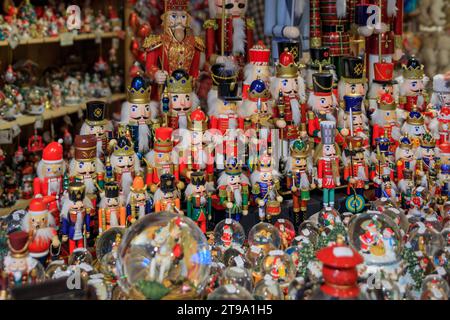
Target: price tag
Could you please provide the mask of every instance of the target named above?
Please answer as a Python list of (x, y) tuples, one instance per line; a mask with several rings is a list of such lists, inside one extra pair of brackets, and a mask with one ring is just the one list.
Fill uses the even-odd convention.
[(71, 32), (60, 33), (60, 46), (72, 46), (74, 42), (74, 34)]
[(285, 219), (278, 219), (278, 222), (282, 224), (286, 223), (285, 222)]
[(34, 126), (35, 129), (42, 129), (44, 125), (44, 120), (42, 116), (38, 117), (36, 117), (36, 118)]
[(95, 32), (95, 42), (96, 44), (100, 44), (102, 40), (102, 38), (103, 32), (99, 30), (98, 30), (96, 31)]
[(226, 219), (225, 220), (225, 224), (230, 225), (232, 223), (232, 219), (228, 218)]
[(0, 133), (0, 144), (11, 144), (12, 142), (12, 134), (11, 130), (1, 130)]
[(271, 250), (269, 253), (270, 256), (276, 256), (283, 255), (284, 252), (281, 250)]
[(11, 129), (13, 138), (17, 137), (21, 132), (21, 129), (19, 125), (15, 124)]

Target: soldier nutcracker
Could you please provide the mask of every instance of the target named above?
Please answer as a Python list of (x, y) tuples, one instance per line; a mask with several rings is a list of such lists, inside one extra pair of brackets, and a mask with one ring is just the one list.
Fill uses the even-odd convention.
[(131, 84), (127, 89), (127, 101), (123, 104), (121, 114), (121, 123), (126, 126), (130, 133), (135, 151), (140, 156), (149, 151), (151, 139), (152, 119), (156, 118), (158, 114), (154, 106), (152, 107), (150, 100), (150, 95), (151, 87), (146, 85), (144, 78), (138, 75), (133, 78)]
[(269, 85), (271, 74), (271, 67), (269, 63), (270, 59), (270, 51), (261, 40), (257, 44), (252, 47), (249, 51), (249, 63), (245, 65), (244, 70), (244, 78), (242, 90), (242, 95), (243, 99), (247, 99), (248, 95), (249, 88), (252, 82), (258, 78), (262, 80), (268, 85)]
[(397, 116), (397, 111), (396, 103), (394, 98), (391, 94), (387, 93), (383, 93), (378, 101), (378, 106), (375, 110), (371, 117), (372, 129), (372, 146), (376, 146), (376, 140), (382, 137), (387, 137), (390, 142), (390, 151), (393, 153), (398, 145), (398, 141), (401, 135), (400, 129)]
[(284, 198), (279, 194), (280, 187), (280, 183), (279, 179), (280, 175), (277, 171), (273, 169), (272, 161), (272, 157), (266, 153), (259, 157), (257, 170), (254, 171), (251, 176), (252, 189), (251, 191), (255, 199), (255, 203), (258, 207), (258, 214), (261, 221), (267, 220), (270, 221), (273, 216), (278, 216), (281, 212), (281, 204)]
[(233, 219), (239, 222), (242, 215), (248, 215), (249, 197), (249, 179), (242, 171), (242, 166), (237, 158), (232, 157), (228, 159), (224, 170), (217, 181), (218, 189), (218, 193), (220, 205), (224, 206), (228, 212), (228, 217)]
[(177, 189), (175, 181), (175, 176), (169, 173), (165, 173), (161, 175), (159, 187), (156, 191), (154, 195), (154, 200), (155, 212), (163, 212), (168, 211), (173, 213), (182, 214), (181, 208), (180, 193), (179, 189)]
[(394, 161), (393, 154), (390, 150), (390, 141), (388, 137), (384, 136), (376, 139), (376, 149), (372, 153), (370, 158), (371, 164), (370, 179), (374, 182), (375, 196), (378, 198), (382, 198), (381, 187), (383, 183), (383, 178), (386, 177), (393, 182), (394, 178), (395, 165)]
[(364, 62), (362, 58), (358, 57), (342, 57), (343, 66), (342, 75), (338, 83), (338, 97), (341, 104), (345, 97), (346, 96), (360, 96), (365, 98), (366, 92), (364, 66)]
[(394, 72), (394, 63), (387, 62), (383, 60), (374, 64), (374, 79), (370, 83), (368, 92), (367, 96), (369, 105), (368, 111), (372, 113), (376, 110), (378, 105), (378, 101), (382, 98), (383, 95), (387, 94), (391, 95), (394, 99), (394, 101), (398, 102), (397, 81), (393, 80)]
[(207, 221), (212, 219), (212, 201), (211, 196), (206, 187), (206, 183), (205, 174), (203, 171), (196, 171), (191, 174), (190, 181), (186, 188), (185, 193), (187, 204), (187, 216), (197, 223), (197, 224), (204, 233), (206, 233), (207, 227)]
[(109, 141), (112, 137), (113, 131), (113, 126), (110, 120), (105, 119), (106, 111), (106, 103), (101, 101), (90, 101), (86, 103), (86, 118), (80, 130), (80, 135), (84, 135), (95, 134), (97, 141), (97, 158), (102, 158), (103, 155), (107, 153), (107, 149)]
[(398, 188), (401, 208), (405, 210), (407, 210), (410, 208), (411, 204), (412, 195), (412, 191), (415, 185), (414, 176), (414, 172), (411, 170), (406, 170), (404, 171), (402, 179), (398, 181)]
[(416, 171), (416, 159), (413, 148), (413, 143), (408, 136), (401, 136), (399, 145), (395, 152), (396, 167), (397, 177), (397, 181), (402, 180), (404, 175), (405, 171), (412, 171), (414, 174)]
[(343, 101), (343, 108), (340, 108), (338, 116), (338, 130), (342, 136), (347, 137), (358, 137), (362, 139), (363, 147), (368, 149), (370, 145), (368, 120), (365, 114), (364, 109), (362, 105), (363, 97), (358, 95), (353, 96), (345, 95)]
[(144, 180), (141, 176), (137, 175), (134, 179), (131, 187), (130, 192), (126, 200), (126, 212), (128, 223), (133, 224), (137, 220), (152, 212), (153, 204), (152, 200), (147, 192), (147, 187), (144, 183)]
[(438, 189), (441, 200), (445, 201), (449, 198), (450, 188), (450, 142), (445, 142), (439, 145), (440, 168), (439, 169), (439, 189)]
[(429, 128), (436, 140), (436, 144), (439, 146), (441, 144), (449, 141), (449, 135), (450, 113), (450, 105), (443, 105), (438, 112), (436, 117), (432, 119), (429, 125)]
[(301, 140), (295, 140), (291, 147), (290, 157), (288, 158), (287, 167), (286, 182), (287, 188), (291, 190), (293, 201), (293, 206), (295, 225), (299, 226), (302, 221), (306, 219), (308, 202), (310, 199), (310, 191), (314, 189), (316, 186), (314, 179), (314, 172), (313, 163), (310, 150), (310, 145)]
[(345, 150), (342, 158), (344, 166), (344, 180), (348, 182), (347, 191), (348, 195), (352, 194), (352, 188), (359, 195), (364, 196), (364, 191), (369, 188), (369, 181), (370, 177), (369, 172), (369, 153), (363, 147), (363, 138), (356, 136), (352, 136), (347, 139), (349, 140), (347, 148)]
[(48, 203), (53, 196), (47, 199), (38, 197), (32, 199), (26, 214), (23, 218), (22, 223), (22, 230), (31, 234), (31, 236), (28, 249), (31, 257), (35, 258), (45, 267), (49, 257), (53, 258), (58, 256), (60, 247), (60, 243), (55, 227), (55, 221), (48, 209)]
[(189, 75), (195, 79), (199, 76), (199, 71), (201, 55), (205, 48), (203, 40), (199, 37), (194, 36), (191, 26), (191, 17), (187, 11), (188, 7), (188, 0), (165, 0), (165, 11), (161, 18), (163, 23), (162, 26), (163, 30), (163, 34), (150, 34), (145, 40), (143, 46), (147, 51), (146, 58), (146, 72), (157, 84), (161, 85), (165, 83), (169, 75), (176, 69), (183, 69), (188, 71)]
[(296, 62), (302, 57), (302, 53), (308, 52), (310, 47), (309, 34), (310, 23), (309, 18), (309, 1), (301, 0), (281, 0), (277, 1), (265, 0), (264, 25), (264, 34), (268, 37), (272, 37), (272, 54), (275, 61), (278, 61), (279, 57), (286, 47), (290, 48), (296, 56)]
[(61, 214), (62, 222), (62, 241), (66, 243), (69, 239), (69, 252), (71, 255), (76, 248), (86, 248), (87, 239), (90, 235), (90, 227), (91, 211), (94, 210), (92, 204), (85, 195), (85, 186), (80, 182), (73, 182), (69, 184), (67, 197), (63, 199)]
[(428, 190), (432, 194), (434, 194), (435, 189), (437, 181), (438, 167), (438, 163), (437, 158), (438, 150), (436, 147), (436, 141), (430, 133), (426, 132), (420, 139), (420, 144), (416, 152), (415, 157), (417, 159), (416, 163), (416, 167), (418, 176), (422, 178), (421, 180), (423, 184)]
[(336, 74), (335, 67), (331, 62), (330, 51), (329, 47), (322, 47), (318, 48), (310, 48), (310, 59), (306, 66), (306, 69), (304, 73), (304, 78), (306, 85), (306, 89), (308, 93), (312, 92), (314, 90), (313, 79), (313, 73), (328, 73), (332, 74), (333, 84), (333, 92), (337, 99), (338, 95), (337, 88), (338, 79)]
[(254, 31), (255, 23), (253, 19), (246, 17), (247, 4), (247, 0), (243, 0), (238, 2), (233, 0), (213, 0), (209, 2), (210, 19), (205, 21), (204, 25), (205, 33), (206, 59), (211, 65), (216, 63), (218, 55), (223, 56), (231, 56), (242, 68), (248, 60), (249, 54), (249, 49), (253, 47), (254, 37)]
[(428, 103), (428, 95), (425, 89), (428, 79), (424, 74), (424, 66), (413, 56), (408, 59), (407, 65), (402, 65), (402, 77), (399, 78), (399, 107), (409, 113), (416, 106), (421, 113), (427, 111)]
[(48, 209), (54, 218), (56, 226), (59, 226), (60, 217), (59, 208), (60, 197), (63, 193), (63, 178), (65, 173), (66, 165), (63, 158), (63, 151), (62, 140), (50, 143), (43, 149), (42, 158), (38, 163), (36, 171), (37, 177), (34, 178), (33, 184), (34, 196), (40, 195), (43, 196), (52, 196), (55, 198), (48, 203)]
[(120, 197), (120, 189), (118, 184), (114, 181), (110, 181), (105, 184), (103, 192), (101, 194), (101, 200), (99, 204), (98, 213), (99, 235), (112, 227), (116, 227), (118, 226), (125, 227), (126, 214), (126, 210)]
[(77, 135), (74, 142), (75, 152), (75, 156), (71, 161), (69, 167), (70, 167), (69, 174), (70, 178), (75, 181), (84, 183), (86, 196), (91, 200), (94, 207), (95, 207), (98, 188), (102, 188), (104, 181), (104, 176), (105, 170), (103, 164), (96, 154), (97, 140), (95, 135), (91, 134), (92, 135)]
[(328, 211), (334, 209), (335, 197), (335, 187), (341, 185), (339, 169), (340, 161), (340, 150), (336, 142), (335, 143), (336, 126), (335, 122), (329, 121), (323, 121), (320, 123), (321, 135), (321, 142), (316, 148), (314, 155), (314, 160), (317, 166), (317, 182), (318, 188), (323, 189), (323, 202), (324, 208)]

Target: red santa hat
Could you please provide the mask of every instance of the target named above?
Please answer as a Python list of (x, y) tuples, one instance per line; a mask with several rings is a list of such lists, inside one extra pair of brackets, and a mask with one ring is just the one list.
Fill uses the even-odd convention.
[(61, 139), (57, 141), (59, 142), (52, 142), (50, 143), (44, 148), (43, 153), (42, 160), (46, 163), (57, 163), (63, 161), (63, 154), (62, 139)]
[(394, 232), (391, 228), (387, 228), (383, 231), (386, 233), (390, 235), (393, 235), (394, 233)]
[(43, 198), (35, 198), (31, 200), (28, 211), (30, 215), (39, 215), (47, 212), (47, 204), (44, 200)]

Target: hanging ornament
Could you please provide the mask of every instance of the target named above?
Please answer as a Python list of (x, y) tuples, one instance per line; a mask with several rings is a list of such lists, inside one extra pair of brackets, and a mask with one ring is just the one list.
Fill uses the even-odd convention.
[(150, 34), (151, 30), (151, 28), (149, 24), (147, 23), (143, 23), (139, 28), (137, 34), (140, 38), (144, 39)]

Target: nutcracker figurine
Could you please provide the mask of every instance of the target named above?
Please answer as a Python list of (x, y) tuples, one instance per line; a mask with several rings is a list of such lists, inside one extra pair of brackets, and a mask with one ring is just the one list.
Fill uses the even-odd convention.
[(271, 67), (269, 63), (270, 59), (270, 51), (261, 40), (257, 44), (252, 47), (249, 51), (249, 63), (245, 65), (244, 70), (244, 78), (242, 91), (242, 95), (243, 99), (247, 99), (249, 88), (252, 82), (258, 78), (262, 80), (268, 85), (270, 80), (271, 74)]
[(85, 187), (84, 191), (89, 199), (90, 198), (94, 207), (96, 206), (96, 192), (103, 187), (105, 169), (102, 162), (97, 156), (96, 150), (97, 148), (97, 139), (95, 135), (91, 134), (92, 135), (77, 135), (74, 142), (75, 152), (75, 156), (71, 161), (69, 167), (69, 175), (72, 180), (78, 181), (83, 183)]
[(157, 84), (161, 85), (165, 83), (168, 77), (173, 71), (180, 68), (186, 70), (195, 80), (199, 75), (201, 54), (205, 48), (203, 40), (199, 37), (194, 36), (191, 26), (191, 17), (187, 11), (188, 7), (188, 0), (165, 0), (165, 11), (162, 17), (163, 34), (150, 34), (145, 40), (143, 46), (147, 51), (146, 58), (146, 72)]
[(428, 192), (434, 193), (437, 181), (438, 167), (437, 157), (438, 151), (436, 147), (436, 141), (430, 133), (426, 132), (421, 138), (419, 147), (418, 147), (415, 155), (416, 161), (416, 168), (418, 172), (419, 177), (422, 177), (422, 185), (426, 187), (430, 191)]
[(127, 128), (130, 132), (131, 138), (136, 152), (140, 156), (148, 152), (150, 148), (152, 119), (156, 118), (158, 114), (154, 106), (151, 106), (150, 99), (150, 95), (151, 87), (146, 85), (144, 78), (138, 75), (133, 78), (131, 84), (127, 89), (127, 102), (123, 103), (121, 114), (121, 123), (127, 126)]
[(323, 203), (324, 207), (328, 212), (334, 208), (335, 196), (335, 187), (341, 185), (339, 169), (340, 161), (340, 150), (335, 140), (336, 128), (335, 122), (331, 121), (323, 121), (320, 123), (321, 135), (321, 142), (316, 148), (314, 155), (314, 160), (317, 165), (317, 187), (323, 189)]
[(212, 219), (212, 201), (211, 196), (206, 187), (206, 182), (205, 173), (202, 171), (196, 171), (191, 174), (190, 183), (186, 186), (185, 194), (187, 201), (187, 216), (197, 223), (197, 224), (204, 233), (206, 233), (207, 227), (207, 221)]
[(122, 199), (127, 199), (134, 177), (139, 173), (141, 173), (141, 165), (137, 154), (134, 150), (133, 144), (123, 133), (119, 133), (119, 137), (117, 139), (111, 140), (110, 144), (113, 150), (109, 160), (110, 162), (109, 166), (107, 165), (110, 177), (107, 178), (115, 180), (119, 184), (120, 192)]
[(34, 178), (33, 184), (34, 196), (40, 195), (43, 196), (55, 196), (54, 200), (48, 203), (48, 210), (53, 216), (55, 221), (55, 225), (59, 226), (60, 217), (59, 210), (59, 199), (63, 193), (63, 178), (66, 167), (63, 157), (63, 151), (62, 140), (50, 143), (43, 149), (42, 158), (38, 163), (36, 171), (37, 177)]
[(343, 66), (342, 75), (338, 83), (338, 93), (339, 101), (343, 101), (346, 96), (358, 96), (365, 97), (366, 93), (364, 66), (364, 60), (360, 57), (342, 57)]
[(428, 131), (425, 123), (425, 119), (422, 113), (415, 107), (409, 112), (406, 120), (401, 128), (401, 134), (409, 136), (413, 144), (413, 149), (416, 150), (420, 143), (420, 138)]
[(283, 0), (277, 1), (265, 0), (264, 25), (264, 34), (269, 37), (272, 37), (272, 54), (275, 61), (277, 61), (279, 57), (286, 47), (293, 51), (296, 55), (296, 62), (302, 57), (302, 52), (308, 52), (310, 46), (309, 35), (310, 31), (309, 8), (309, 1), (299, 0)]
[(368, 151), (363, 148), (363, 138), (356, 136), (350, 136), (347, 147), (344, 151), (342, 159), (344, 166), (344, 180), (348, 182), (347, 191), (348, 195), (352, 194), (352, 188), (359, 195), (364, 196), (364, 190), (369, 189), (369, 181), (370, 177), (369, 172), (369, 156)]
[(27, 213), (23, 218), (22, 223), (22, 230), (29, 233), (31, 236), (28, 248), (31, 257), (36, 258), (44, 267), (49, 257), (57, 257), (60, 247), (60, 243), (55, 226), (55, 221), (48, 209), (48, 205), (49, 199), (36, 197), (31, 200)]
[(305, 75), (306, 88), (308, 92), (312, 92), (314, 90), (313, 79), (313, 73), (328, 73), (332, 74), (333, 83), (333, 92), (337, 98), (338, 94), (337, 90), (334, 90), (337, 86), (338, 80), (335, 69), (335, 66), (331, 63), (330, 50), (328, 47), (322, 47), (318, 48), (310, 48), (310, 59), (306, 66)]
[(429, 124), (429, 128), (436, 140), (437, 145), (444, 143), (449, 141), (449, 135), (450, 113), (450, 105), (443, 105), (438, 112), (437, 117), (433, 118)]
[(118, 226), (125, 227), (126, 209), (123, 205), (122, 201), (120, 198), (120, 188), (116, 181), (110, 181), (105, 184), (103, 192), (101, 194), (101, 199), (98, 207), (98, 214), (99, 234), (108, 230), (109, 228)]
[(80, 135), (86, 135), (95, 134), (97, 141), (97, 158), (101, 158), (107, 151), (109, 141), (112, 137), (113, 131), (113, 126), (110, 120), (105, 119), (106, 111), (106, 103), (101, 101), (90, 101), (86, 103), (86, 118), (80, 130)]
[(187, 129), (187, 114), (199, 106), (200, 102), (194, 91), (192, 79), (186, 71), (181, 69), (177, 69), (172, 74), (168, 81), (167, 88), (167, 92), (169, 99), (168, 126), (174, 129)]
[(175, 176), (169, 173), (165, 173), (161, 175), (159, 187), (156, 191), (154, 195), (154, 200), (155, 212), (169, 211), (169, 212), (182, 214), (181, 207), (180, 197), (180, 193), (179, 189), (177, 189), (175, 181)]
[(425, 89), (429, 79), (424, 74), (424, 66), (413, 56), (408, 59), (407, 65), (402, 65), (402, 75), (399, 79), (399, 107), (407, 112), (411, 112), (415, 106), (421, 112), (427, 111), (428, 103), (428, 95)]
[(253, 19), (245, 16), (247, 8), (247, 0), (237, 2), (233, 0), (213, 0), (209, 2), (210, 19), (205, 21), (204, 25), (205, 33), (206, 59), (211, 65), (216, 63), (218, 55), (223, 56), (230, 56), (242, 67), (248, 61), (249, 53), (249, 49), (253, 47), (254, 37), (254, 31), (255, 23)]
[(153, 204), (152, 200), (147, 192), (147, 187), (144, 183), (144, 179), (140, 176), (138, 174), (134, 179), (131, 187), (130, 192), (126, 200), (126, 211), (127, 219), (130, 224), (133, 224), (135, 221), (152, 212)]
[(402, 179), (398, 181), (398, 188), (401, 208), (405, 210), (406, 210), (410, 209), (412, 196), (412, 191), (415, 185), (414, 176), (414, 172), (410, 170), (406, 170), (403, 174), (403, 178)]
[(387, 62), (383, 60), (380, 62), (376, 62), (374, 65), (374, 79), (370, 83), (368, 93), (367, 95), (369, 106), (368, 112), (374, 112), (377, 108), (378, 102), (384, 94), (388, 94), (394, 97), (394, 101), (398, 101), (398, 89), (396, 85), (397, 81), (393, 79), (394, 73), (394, 63)]
[(226, 208), (228, 212), (228, 217), (240, 222), (241, 215), (248, 215), (249, 195), (249, 179), (242, 171), (242, 166), (237, 158), (232, 157), (228, 159), (224, 170), (217, 181), (218, 189), (218, 193), (220, 204)]
[(399, 145), (395, 152), (396, 167), (397, 177), (397, 181), (403, 180), (403, 176), (406, 171), (412, 171), (414, 174), (416, 171), (416, 160), (413, 148), (413, 142), (407, 135), (400, 138)]
[(445, 142), (439, 145), (439, 149), (440, 165), (438, 177), (439, 189), (438, 189), (441, 200), (446, 201), (449, 199), (450, 193), (450, 143)]
[(390, 150), (390, 146), (391, 144), (389, 139), (387, 136), (383, 136), (376, 139), (376, 149), (372, 153), (370, 158), (371, 162), (371, 166), (370, 179), (374, 182), (375, 195), (378, 199), (382, 197), (381, 188), (383, 181), (383, 177), (388, 177), (389, 180), (393, 181), (394, 179), (395, 164), (394, 161), (393, 154)]
[(310, 145), (301, 140), (295, 140), (291, 147), (290, 157), (288, 158), (287, 167), (286, 182), (287, 188), (291, 190), (293, 202), (293, 206), (295, 225), (298, 226), (306, 217), (308, 202), (310, 199), (310, 190), (313, 190), (316, 186), (314, 180), (314, 171), (312, 158), (310, 150)]
[(71, 255), (76, 248), (86, 248), (86, 242), (90, 234), (90, 223), (91, 211), (94, 210), (92, 204), (85, 195), (85, 186), (80, 182), (70, 182), (68, 189), (68, 196), (63, 199), (61, 212), (62, 224), (62, 238), (63, 242), (69, 241), (69, 252)]
[(358, 95), (353, 96), (349, 95), (343, 96), (343, 108), (340, 108), (338, 116), (338, 130), (342, 136), (347, 137), (358, 137), (362, 139), (363, 147), (368, 149), (370, 145), (369, 138), (369, 130), (368, 121), (366, 116), (362, 105), (363, 97)]
[(450, 107), (450, 80), (446, 79), (443, 74), (438, 74), (433, 77), (433, 92), (430, 100), (431, 108), (438, 110), (445, 106)]
[(387, 93), (383, 93), (380, 98), (377, 102), (378, 105), (371, 117), (372, 129), (372, 146), (375, 146), (378, 139), (385, 136), (389, 139), (390, 143), (390, 151), (393, 153), (398, 145), (398, 141), (401, 135), (401, 131), (398, 123), (396, 103), (394, 98), (391, 94)]
[(281, 212), (281, 204), (284, 198), (279, 194), (280, 186), (280, 180), (279, 182), (280, 175), (277, 170), (273, 170), (272, 157), (266, 153), (264, 153), (259, 158), (257, 170), (254, 170), (250, 178), (252, 185), (252, 189), (251, 191), (255, 199), (255, 203), (258, 207), (258, 214), (261, 221), (267, 220), (270, 221), (273, 216), (278, 216)]

